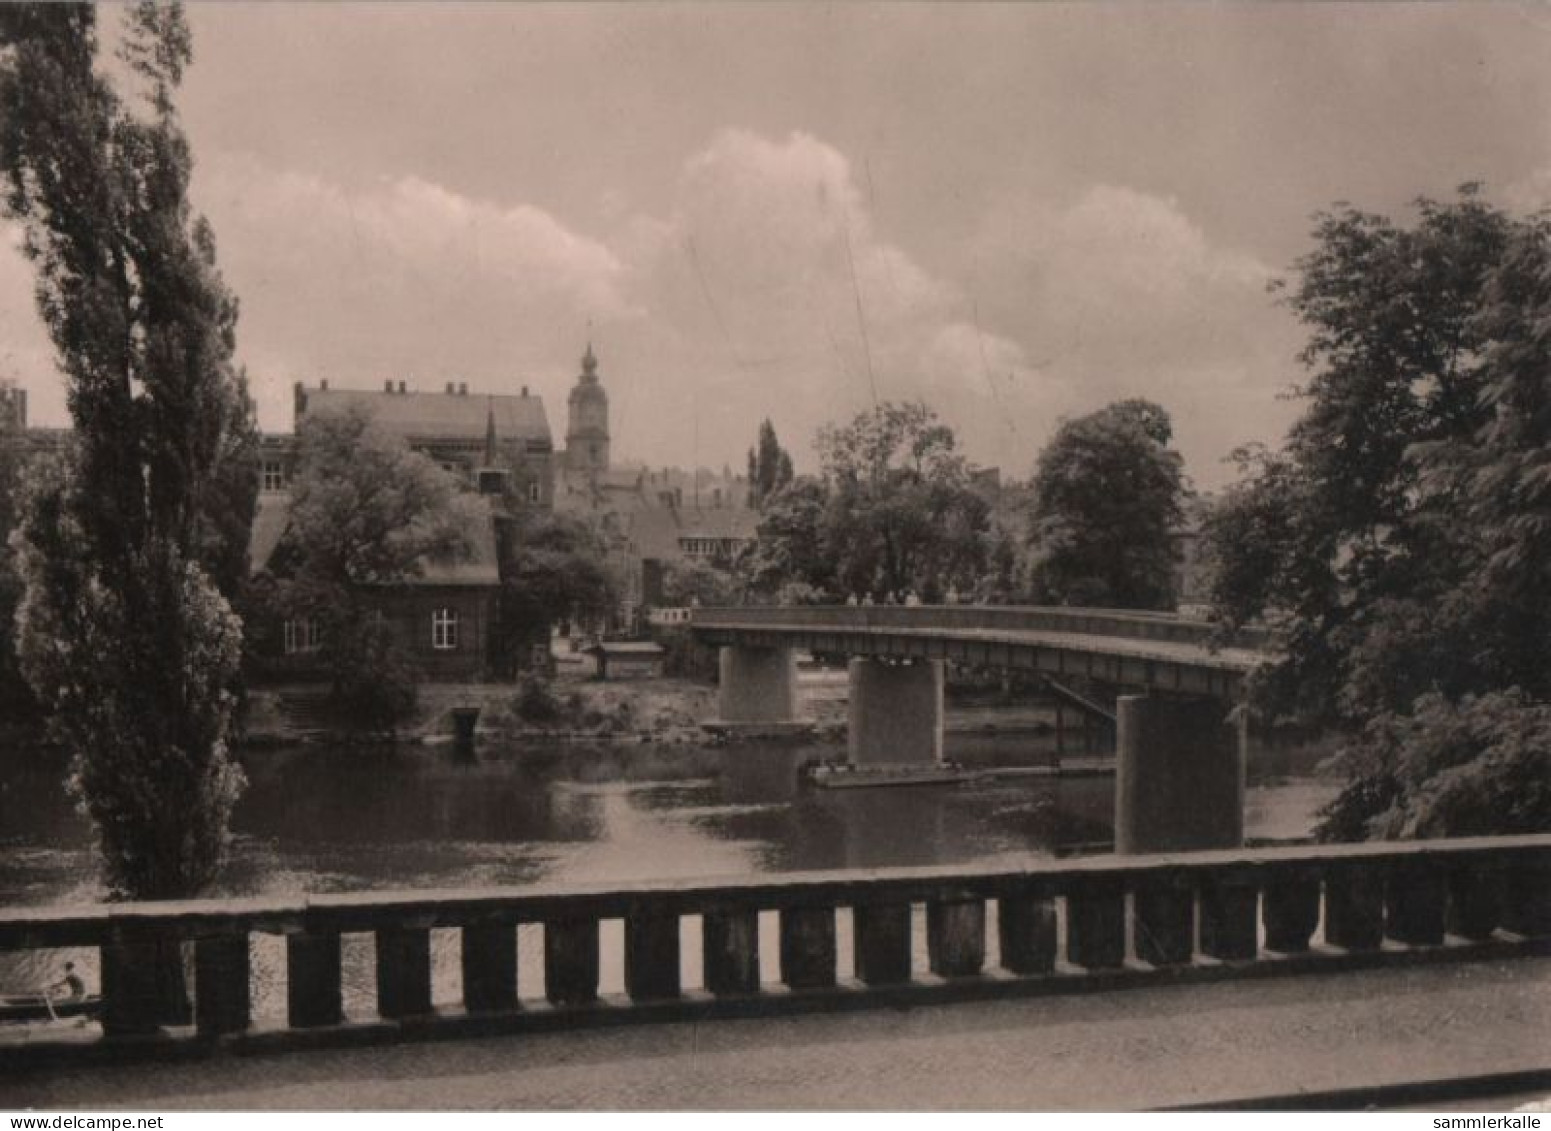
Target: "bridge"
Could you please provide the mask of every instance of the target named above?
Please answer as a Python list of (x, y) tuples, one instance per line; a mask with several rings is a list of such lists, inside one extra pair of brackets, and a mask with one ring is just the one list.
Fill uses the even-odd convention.
[(850, 656), (848, 759), (864, 773), (942, 763), (944, 662), (1037, 672), (1053, 679), (1076, 676), (1143, 694), (1120, 696), (1117, 706), (1117, 851), (1138, 852), (1234, 847), (1242, 843), (1244, 766), (1248, 736), (1245, 713), (1236, 709), (1247, 675), (1267, 657), (1264, 634), (1244, 630), (1219, 646), (1212, 625), (1163, 613), (1072, 608), (995, 606), (807, 606), (696, 609), (689, 625), (697, 640), (720, 649), (719, 721), (723, 726), (757, 728), (787, 725), (798, 720), (795, 651)]

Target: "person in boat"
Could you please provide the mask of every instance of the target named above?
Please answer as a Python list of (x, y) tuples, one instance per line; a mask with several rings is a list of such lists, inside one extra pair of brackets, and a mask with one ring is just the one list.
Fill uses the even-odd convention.
[(63, 977), (55, 983), (47, 987), (45, 992), (51, 1000), (78, 1001), (86, 996), (84, 980), (75, 972), (74, 962), (66, 962)]

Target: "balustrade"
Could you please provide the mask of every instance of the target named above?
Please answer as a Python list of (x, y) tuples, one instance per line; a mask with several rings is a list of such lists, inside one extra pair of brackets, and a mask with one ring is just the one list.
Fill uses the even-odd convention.
[[(994, 870), (939, 868), (763, 877), (732, 883), (645, 884), (606, 889), (519, 889), (458, 893), (327, 896), (255, 906), (215, 901), (0, 913), (0, 950), (95, 946), (101, 951), (105, 1042), (158, 1031), (215, 1042), (260, 1040), (275, 1028), (252, 1024), (250, 942), (259, 933), (285, 936), (286, 1029), (341, 1031), (366, 1024), (421, 1032), (476, 1017), (518, 1027), (525, 1019), (603, 1016), (699, 1017), (784, 1008), (783, 1003), (947, 1001), (956, 995), (1037, 992), (1147, 979), (1154, 969), (1227, 977), (1249, 964), (1300, 972), (1426, 953), (1500, 956), (1551, 950), (1551, 835), (1450, 841), (1032, 861), (1025, 868)], [(342, 992), (342, 934), (375, 936), (375, 1016), (346, 1017)], [(434, 934), (460, 931), (463, 1008), (433, 1008)], [(542, 925), (543, 986), (520, 984), (517, 927)], [(761, 982), (760, 918), (773, 911), (779, 944), (778, 979), (791, 994)], [(842, 911), (850, 923), (854, 977), (839, 978), (837, 948)], [(699, 940), (702, 987), (680, 983), (686, 946)], [(600, 995), (600, 969), (623, 970), (624, 995)], [(603, 920), (622, 921), (623, 935), (599, 932)], [(993, 907), (996, 937), (993, 963), (987, 937)], [(684, 932), (685, 917), (699, 918), (699, 932)]]

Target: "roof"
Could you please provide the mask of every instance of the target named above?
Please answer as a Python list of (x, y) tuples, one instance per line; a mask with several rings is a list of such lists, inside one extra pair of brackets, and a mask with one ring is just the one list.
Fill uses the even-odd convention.
[(486, 435), (488, 414), (494, 410), (498, 438), (504, 441), (519, 439), (552, 444), (551, 432), (541, 397), (530, 395), (403, 392), (329, 389), (304, 389), (305, 414), (337, 414), (359, 405), (368, 411), (377, 427), (408, 440), (431, 441), (457, 440), (483, 442)]
[(662, 645), (649, 641), (603, 641), (587, 649), (586, 653), (600, 653), (606, 656), (661, 656), (666, 652)]
[(497, 586), (500, 582), (494, 518), (487, 498), (480, 496), (473, 496), (479, 501), (478, 519), (467, 532), (470, 553), (467, 557), (455, 559), (447, 558), (431, 559), (423, 562), (421, 575), (409, 580), (409, 584), (431, 586)]
[[(500, 582), (494, 517), (485, 498), (479, 498), (479, 519), (467, 532), (471, 550), (466, 558), (435, 558), (422, 562), (421, 574), (405, 580), (404, 584), (414, 586), (497, 586)], [(288, 526), (291, 499), (288, 492), (260, 495), (250, 536), (250, 572), (256, 574), (267, 568)]]

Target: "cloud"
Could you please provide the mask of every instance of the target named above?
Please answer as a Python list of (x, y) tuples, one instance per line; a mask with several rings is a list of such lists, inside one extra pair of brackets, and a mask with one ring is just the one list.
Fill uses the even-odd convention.
[(1507, 186), (1503, 194), (1504, 202), (1509, 209), (1520, 214), (1531, 214), (1551, 209), (1551, 164), (1546, 164)]
[(495, 390), (519, 383), (525, 371), (548, 360), (543, 334), (568, 329), (574, 341), (589, 314), (627, 319), (632, 312), (622, 293), (626, 266), (603, 244), (569, 230), (549, 213), (527, 204), (507, 205), (471, 198), (413, 176), (352, 189), (308, 174), (267, 169), (247, 157), (218, 162), (196, 185), (199, 203), (208, 210), (220, 239), (223, 270), (243, 300), (239, 350), (254, 374), (267, 427), (289, 425), (289, 383), (328, 376), (339, 384), (373, 387), (389, 376), (432, 388), (454, 378)]
[[(745, 131), (728, 129), (685, 163), (672, 207), (639, 271), (652, 322), (673, 327), (682, 351), (672, 367), (658, 374), (654, 395), (734, 433), (721, 439), (747, 445), (754, 421), (769, 414), (786, 443), (801, 452), (821, 424), (864, 410), (875, 399), (926, 399), (963, 433), (967, 444), (1002, 432), (985, 381), (1013, 372), (1030, 382), (1037, 379), (1016, 341), (974, 325), (972, 303), (954, 283), (931, 273), (905, 251), (881, 237), (847, 159), (834, 148), (803, 132), (776, 141)], [(672, 450), (683, 423), (641, 407), (634, 417), (654, 449)]]
[(988, 215), (972, 250), (971, 273), (983, 305), (1003, 325), (1011, 325), (1045, 375), (1065, 392), (1067, 412), (1087, 412), (1121, 397), (1146, 396), (1170, 409), (1190, 472), (1206, 484), (1222, 479), (1221, 458), (1235, 446), (1251, 438), (1277, 440), (1296, 410), (1275, 395), (1295, 376), (1296, 327), (1266, 292), (1275, 272), (1253, 256), (1215, 243), (1174, 201), (1127, 187), (1097, 184), (1063, 207), (1039, 200), (1010, 202)]
[[(883, 232), (845, 154), (806, 132), (776, 138), (729, 128), (683, 160), (666, 205), (654, 215), (617, 196), (600, 235), (584, 233), (531, 202), (479, 199), (412, 175), (350, 185), (229, 155), (200, 168), (194, 194), (219, 233), (222, 270), (243, 301), (238, 352), (252, 374), (264, 427), (288, 428), (293, 380), (372, 388), (388, 377), (432, 390), (453, 379), (496, 393), (528, 384), (546, 397), (557, 443), (563, 442), (565, 397), (590, 323), (613, 406), (615, 452), (657, 463), (737, 463), (765, 416), (803, 463), (816, 430), (883, 399), (924, 399), (955, 427), (970, 458), (1023, 476), (1059, 419), (1125, 396), (1148, 395), (1170, 407), (1192, 472), (1211, 481), (1217, 459), (1244, 439), (1276, 436), (1289, 411), (1272, 396), (1289, 372), (1287, 320), (1264, 295), (1270, 271), (1253, 257), (1218, 245), (1172, 201), (1127, 187), (1098, 184), (1067, 203), (1015, 198), (987, 213), (961, 262), (929, 266)], [(9, 326), (31, 305), (27, 265), (0, 259), (0, 325)]]

